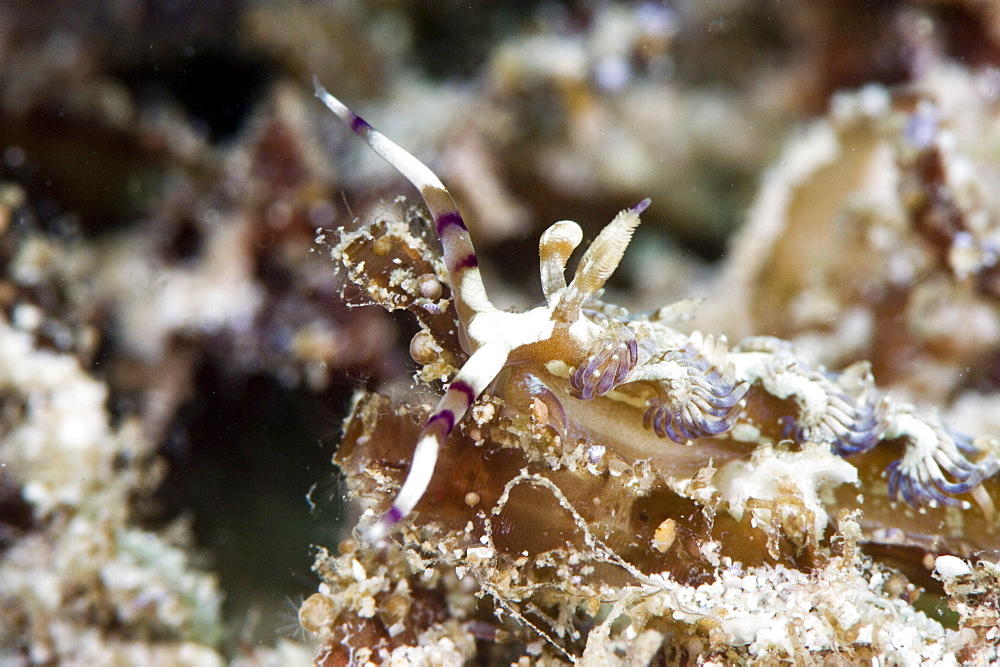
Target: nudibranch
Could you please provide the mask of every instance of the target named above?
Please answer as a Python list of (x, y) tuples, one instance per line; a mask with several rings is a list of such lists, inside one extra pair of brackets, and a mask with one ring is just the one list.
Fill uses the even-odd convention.
[(458, 339), (467, 357), (419, 432), (410, 468), (391, 506), (363, 535), (376, 541), (413, 510), (431, 482), (441, 446), (483, 392), (503, 374), (504, 400), (523, 406), (542, 405), (548, 421), (566, 441), (588, 441), (595, 452), (614, 447), (633, 460), (670, 461), (661, 474), (691, 477), (710, 462), (719, 467), (765, 443), (794, 450), (821, 446), (840, 458), (862, 455), (884, 442), (903, 446), (902, 456), (885, 468), (889, 499), (915, 506), (970, 508), (974, 500), (989, 516), (993, 511), (991, 497), (978, 487), (1000, 468), (990, 443), (975, 442), (948, 429), (935, 413), (923, 414), (913, 406), (877, 390), (868, 365), (859, 362), (838, 373), (831, 372), (786, 341), (769, 337), (751, 337), (730, 348), (724, 336), (683, 333), (669, 326), (690, 313), (693, 302), (683, 302), (637, 316), (599, 300), (605, 284), (622, 259), (649, 199), (620, 212), (599, 234), (582, 255), (571, 281), (566, 280), (567, 262), (584, 237), (579, 224), (560, 220), (543, 233), (538, 247), (544, 305), (524, 312), (502, 312), (488, 298), (469, 231), (449, 191), (429, 168), (376, 130), (316, 82), (316, 96), (418, 189), (437, 229), (457, 319)]

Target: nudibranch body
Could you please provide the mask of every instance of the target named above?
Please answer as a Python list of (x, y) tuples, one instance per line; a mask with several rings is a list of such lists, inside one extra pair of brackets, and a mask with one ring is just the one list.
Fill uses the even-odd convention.
[(378, 539), (415, 508), (431, 481), (442, 444), (478, 398), (508, 368), (504, 399), (527, 407), (540, 400), (549, 422), (566, 442), (579, 441), (581, 432), (593, 447), (613, 449), (626, 458), (671, 461), (659, 467), (665, 479), (689, 477), (711, 462), (719, 466), (763, 444), (786, 443), (789, 448), (824, 447), (841, 458), (862, 455), (886, 441), (899, 441), (905, 448), (902, 456), (885, 469), (889, 497), (916, 506), (971, 507), (970, 498), (991, 515), (993, 501), (977, 487), (1000, 469), (995, 453), (951, 432), (935, 414), (923, 415), (910, 405), (878, 391), (867, 365), (859, 362), (836, 374), (828, 371), (788, 342), (768, 337), (751, 337), (730, 348), (724, 336), (684, 334), (669, 325), (691, 312), (693, 302), (682, 302), (642, 316), (599, 301), (602, 289), (621, 260), (649, 199), (619, 213), (582, 255), (572, 280), (566, 281), (567, 261), (584, 238), (580, 226), (568, 220), (555, 223), (542, 235), (539, 246), (541, 282), (546, 304), (522, 313), (502, 312), (488, 299), (470, 234), (451, 195), (431, 170), (368, 124), (316, 83), (316, 96), (418, 189), (436, 225), (457, 316), (458, 336), (467, 358), (421, 429), (408, 474), (389, 510), (365, 532), (368, 540)]

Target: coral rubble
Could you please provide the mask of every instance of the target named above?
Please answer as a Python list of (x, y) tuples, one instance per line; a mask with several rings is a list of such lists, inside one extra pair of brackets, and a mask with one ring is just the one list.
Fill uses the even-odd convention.
[(770, 171), (719, 283), (729, 298), (727, 307), (747, 308), (746, 314), (719, 316), (731, 326), (793, 339), (813, 350), (826, 363), (837, 367), (857, 358), (869, 359), (880, 382), (921, 401), (938, 404), (989, 382), (999, 338), (995, 280), (1000, 211), (995, 195), (998, 175), (991, 147), (996, 145), (994, 71), (974, 73), (952, 64), (940, 64), (905, 87), (892, 90), (874, 85), (834, 97), (829, 117), (816, 121), (802, 136), (791, 141), (778, 165)]
[[(181, 663), (222, 664), (216, 649), (222, 633), (220, 610), (222, 597), (214, 577), (195, 568), (185, 550), (184, 530), (152, 532), (130, 524), (129, 495), (157, 484), (164, 471), (136, 419), (113, 426), (106, 411), (107, 387), (84, 371), (73, 353), (50, 350), (38, 341), (40, 319), (22, 314), (29, 305), (21, 303), (14, 318), (0, 317), (0, 399), (3, 409), (0, 479), (5, 495), (2, 520), (8, 533), (0, 562), (0, 614), (4, 619), (0, 636), (5, 661), (17, 660), (20, 654), (33, 663), (60, 662), (103, 663)], [(11, 497), (16, 494), (24, 504), (19, 513)]]

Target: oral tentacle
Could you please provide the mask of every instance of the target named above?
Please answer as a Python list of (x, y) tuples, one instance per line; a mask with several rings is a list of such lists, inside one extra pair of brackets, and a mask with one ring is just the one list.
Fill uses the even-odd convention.
[(384, 537), (392, 527), (411, 512), (423, 496), (433, 475), (441, 446), (480, 394), (506, 364), (510, 349), (498, 344), (483, 346), (473, 353), (451, 383), (419, 434), (410, 469), (390, 509), (364, 532), (364, 539), (373, 541)]
[[(377, 153), (410, 182), (420, 193), (432, 217), (441, 241), (444, 259), (458, 316), (463, 341), (467, 340), (465, 333), (468, 324), (476, 313), (491, 312), (497, 310), (488, 298), (478, 265), (478, 260), (470, 235), (455, 201), (438, 177), (425, 165), (408, 152), (387, 138), (331, 94), (314, 77), (315, 95)], [(476, 347), (474, 341), (469, 341), (468, 353)]]

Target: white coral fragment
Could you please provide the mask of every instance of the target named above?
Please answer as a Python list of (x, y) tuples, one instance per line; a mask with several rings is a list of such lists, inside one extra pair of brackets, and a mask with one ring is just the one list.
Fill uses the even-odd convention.
[(716, 484), (723, 499), (728, 502), (728, 512), (738, 520), (742, 519), (748, 499), (772, 500), (782, 496), (793, 495), (802, 500), (806, 509), (813, 513), (817, 538), (821, 537), (828, 520), (826, 505), (822, 499), (823, 492), (843, 484), (859, 484), (857, 468), (842, 458), (830, 455), (825, 447), (809, 446), (798, 452), (779, 450), (769, 447), (756, 450), (749, 461), (734, 460), (721, 469), (716, 476)]
[[(150, 446), (141, 436), (136, 421), (113, 429), (106, 411), (107, 387), (83, 371), (75, 357), (36, 347), (32, 335), (16, 330), (0, 317), (0, 395), (8, 405), (21, 407), (6, 414), (8, 430), (0, 441), (0, 466), (32, 509), (37, 522), (6, 551), (0, 561), (0, 611), (8, 618), (23, 618), (30, 628), (21, 639), (33, 662), (89, 664), (222, 664), (214, 646), (221, 636), (221, 595), (214, 578), (194, 568), (188, 554), (163, 536), (128, 525), (130, 496), (136, 487), (147, 482), (140, 463), (151, 455)], [(100, 619), (110, 617), (117, 629), (104, 628)], [(136, 637), (163, 637), (156, 641)]]
[(720, 570), (714, 580), (697, 586), (685, 586), (666, 577), (662, 578), (663, 590), (637, 605), (629, 614), (641, 618), (648, 614), (683, 622), (692, 626), (710, 624), (727, 635), (732, 646), (745, 646), (754, 658), (772, 664), (781, 657), (801, 656), (804, 650), (815, 652), (843, 650), (846, 636), (854, 636), (853, 643), (870, 646), (875, 651), (890, 652), (900, 664), (921, 664), (958, 665), (949, 633), (937, 623), (900, 600), (887, 598), (881, 589), (884, 578), (879, 572), (867, 576), (864, 571), (835, 561), (812, 575), (780, 566), (752, 568), (744, 571), (736, 564)]
[(957, 557), (949, 555), (943, 555), (936, 558), (934, 564), (934, 571), (940, 578), (947, 579), (951, 579), (967, 575), (972, 573), (971, 567), (963, 560)]

